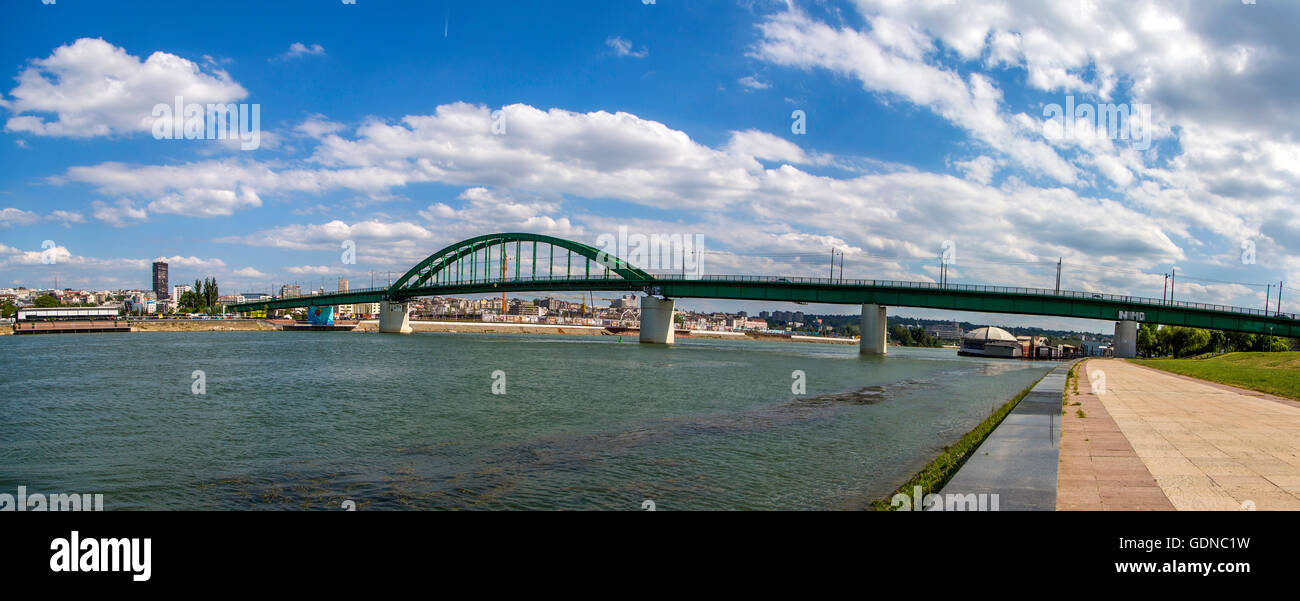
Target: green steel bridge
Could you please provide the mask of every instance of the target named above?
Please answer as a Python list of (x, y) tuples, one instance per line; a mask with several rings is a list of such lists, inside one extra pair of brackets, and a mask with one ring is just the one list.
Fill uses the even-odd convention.
[[(390, 286), (326, 294), (304, 295), (228, 305), (235, 312), (383, 302), (405, 302), (418, 297), (482, 293), (572, 291), (638, 291), (668, 299), (693, 298), (933, 308), (963, 311), (1052, 316), (1195, 327), (1300, 338), (1300, 316), (1257, 309), (1119, 295), (1048, 289), (863, 279), (730, 275), (652, 274), (606, 252), (584, 244), (540, 234), (498, 233), (472, 238), (447, 246), (418, 263)], [(508, 260), (501, 259), (513, 250)]]

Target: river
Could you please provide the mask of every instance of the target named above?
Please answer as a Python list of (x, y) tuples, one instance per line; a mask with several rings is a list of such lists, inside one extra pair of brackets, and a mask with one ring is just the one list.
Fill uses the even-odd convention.
[[(640, 510), (648, 500), (659, 510), (720, 509), (853, 509), (888, 493), (999, 406), (1056, 364), (958, 357), (952, 349), (890, 348), (888, 357), (859, 358), (856, 345), (681, 339), (672, 347), (639, 344), (631, 337), (467, 334), (386, 335), (339, 332), (193, 332), (0, 337), (6, 357), (0, 380), (0, 493), (101, 493), (107, 510), (172, 509), (337, 509), (352, 500), (359, 509), (573, 509)], [(792, 394), (797, 369), (803, 373), (807, 394)]]

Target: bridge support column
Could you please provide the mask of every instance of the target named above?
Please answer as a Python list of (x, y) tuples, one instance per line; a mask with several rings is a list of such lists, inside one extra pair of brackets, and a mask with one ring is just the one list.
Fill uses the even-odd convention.
[(413, 331), (409, 324), (409, 305), (405, 303), (388, 301), (381, 301), (380, 305), (379, 326), (379, 333), (391, 333), (408, 334)]
[(886, 307), (875, 304), (863, 304), (860, 328), (860, 354), (875, 355), (883, 355), (887, 354), (886, 335)]
[(675, 301), (668, 299), (661, 299), (651, 296), (645, 296), (640, 299), (640, 330), (639, 339), (640, 343), (674, 344), (675, 338), (675, 325), (673, 320), (674, 314)]
[(1129, 320), (1116, 322), (1113, 350), (1113, 356), (1117, 358), (1132, 358), (1137, 357), (1136, 346), (1138, 322)]

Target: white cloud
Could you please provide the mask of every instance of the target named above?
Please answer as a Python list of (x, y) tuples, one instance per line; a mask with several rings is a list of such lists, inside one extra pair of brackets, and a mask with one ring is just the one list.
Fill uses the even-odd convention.
[(759, 159), (796, 164), (810, 164), (815, 163), (824, 164), (830, 162), (831, 157), (810, 158), (801, 147), (793, 142), (772, 134), (751, 129), (751, 130), (733, 132), (726, 148), (730, 152)]
[(165, 213), (201, 217), (224, 216), (233, 214), (235, 210), (242, 208), (259, 207), (262, 201), (252, 189), (242, 187), (235, 190), (228, 190), (204, 188), (190, 188), (166, 195), (150, 203), (148, 207), (150, 211), (157, 213)]
[[(17, 78), (19, 83), (0, 104), (14, 114), (6, 123), (6, 131), (46, 136), (89, 137), (150, 131), (154, 119), (150, 114), (156, 104), (173, 104), (178, 95), (187, 103), (229, 103), (246, 97), (248, 93), (225, 72), (217, 69), (206, 72), (195, 62), (164, 52), (155, 52), (144, 61), (101, 39), (82, 38), (70, 44), (59, 47), (47, 58), (34, 60)], [(55, 114), (54, 118), (30, 113)]]
[(312, 44), (308, 45), (300, 42), (294, 42), (290, 47), (288, 51), (278, 57), (282, 60), (286, 60), (306, 56), (324, 55), (325, 51), (323, 47), (319, 44)]
[(971, 160), (954, 162), (954, 165), (960, 169), (965, 175), (967, 179), (981, 184), (988, 185), (992, 180), (997, 163), (993, 158), (985, 156), (981, 156)]
[(102, 201), (96, 201), (92, 203), (94, 217), (116, 227), (122, 227), (128, 225), (132, 222), (137, 222), (146, 220), (148, 216), (146, 209), (136, 207), (133, 202), (128, 199), (120, 199), (114, 204), (109, 204)]
[(291, 266), (285, 269), (287, 272), (294, 275), (316, 275), (323, 276), (334, 275), (338, 273), (339, 269), (335, 267), (320, 265), (322, 266), (312, 266)]
[(772, 85), (761, 81), (755, 75), (750, 75), (738, 79), (738, 83), (746, 88), (754, 90), (760, 90), (769, 89)]
[(16, 225), (28, 225), (39, 220), (39, 216), (33, 212), (10, 207), (12, 208), (8, 208), (0, 209), (0, 227), (8, 227)]
[(621, 57), (626, 56), (637, 58), (643, 58), (648, 56), (648, 49), (644, 47), (639, 51), (633, 50), (633, 44), (629, 41), (620, 37), (614, 36), (609, 36), (606, 41), (606, 45), (613, 49), (616, 55)]
[[(342, 244), (346, 239), (355, 243), (356, 259), (364, 263), (409, 266), (435, 249), (435, 235), (422, 226), (409, 222), (386, 222), (375, 218), (350, 224), (338, 219), (322, 224), (295, 224), (277, 227), (242, 236), (218, 237), (217, 242), (286, 249), (326, 251), (340, 257)], [(332, 273), (338, 273), (337, 267)]]
[(1000, 108), (1002, 94), (987, 77), (974, 72), (964, 79), (956, 71), (925, 62), (919, 48), (897, 36), (885, 43), (870, 34), (844, 27), (838, 29), (812, 19), (795, 7), (771, 16), (759, 25), (763, 38), (752, 51), (753, 56), (777, 65), (808, 69), (821, 68), (859, 80), (865, 89), (898, 98), (929, 109), (967, 131), (978, 140), (1011, 156), (1026, 169), (1062, 183), (1074, 183), (1077, 178), (1077, 170), (1062, 158), (1035, 132), (1022, 131)]
[(85, 222), (85, 218), (81, 213), (73, 211), (55, 210), (46, 218), (50, 220), (62, 222), (65, 227), (69, 227), (73, 223), (81, 223)]
[(327, 135), (336, 133), (340, 131), (345, 127), (342, 124), (330, 121), (323, 115), (316, 114), (310, 116), (295, 128), (295, 130), (309, 137), (319, 139)]
[(581, 228), (575, 226), (566, 217), (553, 217), (546, 214), (559, 212), (560, 207), (558, 203), (540, 201), (526, 202), (507, 197), (499, 192), (480, 187), (466, 189), (458, 198), (464, 202), (464, 206), (458, 210), (443, 203), (437, 203), (420, 212), (420, 216), (427, 220), (441, 233), (443, 238), (456, 239), (469, 237), (488, 231), (522, 231), (546, 234), (562, 237), (573, 237), (581, 232)]
[(232, 272), (234, 275), (254, 279), (263, 279), (267, 277), (267, 275), (250, 266)]
[(223, 268), (227, 265), (221, 259), (215, 258), (204, 259), (194, 256), (160, 256), (154, 258), (153, 262), (161, 261), (168, 263), (169, 267), (180, 267), (213, 270)]

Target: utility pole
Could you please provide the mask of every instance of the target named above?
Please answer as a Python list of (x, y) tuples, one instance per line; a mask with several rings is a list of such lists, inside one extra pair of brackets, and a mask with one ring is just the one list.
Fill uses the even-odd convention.
[(1284, 282), (1280, 280), (1279, 285), (1279, 295), (1277, 299), (1277, 313), (1279, 316), (1281, 315), (1280, 306), (1282, 295), (1283, 286)]
[(835, 258), (835, 251), (834, 247), (831, 250), (831, 256), (830, 271), (827, 279), (834, 280)]
[(1267, 314), (1267, 311), (1270, 304), (1271, 296), (1271, 284), (1266, 284), (1266, 295), (1265, 310), (1265, 314)]
[(1060, 292), (1060, 285), (1061, 273), (1063, 257), (1058, 257), (1058, 261), (1056, 277), (1056, 286), (1055, 291), (1058, 296)]
[[(1169, 278), (1169, 273), (1164, 274), (1164, 284), (1162, 290), (1162, 304), (1165, 304), (1167, 301)], [(1267, 300), (1266, 302), (1266, 309), (1267, 307)]]
[(840, 254), (840, 281), (842, 284), (843, 280), (844, 256), (843, 251), (840, 251), (839, 256)]
[(1171, 271), (1172, 271), (1170, 278), (1169, 303), (1172, 304), (1174, 300), (1174, 290), (1176, 279), (1176, 267), (1173, 267)]

